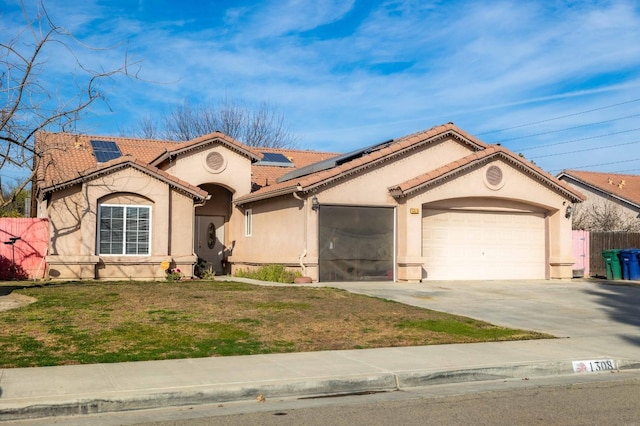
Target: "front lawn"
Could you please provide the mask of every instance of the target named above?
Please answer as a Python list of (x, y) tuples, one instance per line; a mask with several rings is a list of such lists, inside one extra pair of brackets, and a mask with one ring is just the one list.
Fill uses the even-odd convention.
[(116, 362), (199, 357), (422, 345), (550, 338), (540, 333), (497, 327), (484, 322), (323, 287), (265, 287), (233, 282), (91, 282), (55, 284), (15, 291), (36, 298), (37, 302), (21, 308), (0, 313), (0, 367), (17, 367)]

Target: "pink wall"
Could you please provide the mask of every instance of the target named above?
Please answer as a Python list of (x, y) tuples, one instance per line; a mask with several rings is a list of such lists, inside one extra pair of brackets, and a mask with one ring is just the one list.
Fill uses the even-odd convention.
[[(12, 246), (8, 244), (3, 244), (13, 237), (20, 237), (21, 239), (16, 241), (14, 248), (15, 250), (15, 263), (24, 270), (29, 278), (34, 279), (44, 277), (46, 265), (43, 260), (47, 250), (49, 237), (49, 225), (47, 219), (29, 218), (0, 218), (0, 256), (4, 256), (8, 261), (9, 266), (12, 259)], [(0, 277), (10, 278), (11, 274), (10, 271), (0, 271)], [(6, 262), (1, 264), (6, 266)]]

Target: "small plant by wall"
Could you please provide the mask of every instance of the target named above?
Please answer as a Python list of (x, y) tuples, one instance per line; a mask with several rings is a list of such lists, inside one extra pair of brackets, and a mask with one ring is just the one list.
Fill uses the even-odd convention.
[(238, 277), (254, 279), (264, 281), (286, 283), (293, 283), (296, 277), (301, 277), (301, 273), (298, 271), (293, 271), (287, 270), (285, 266), (280, 264), (272, 264), (268, 265), (265, 265), (254, 271), (245, 270), (241, 269), (237, 271), (235, 275)]
[(166, 279), (169, 283), (170, 282), (178, 281), (182, 279), (183, 275), (180, 269), (178, 268), (172, 268), (167, 270), (166, 275)]

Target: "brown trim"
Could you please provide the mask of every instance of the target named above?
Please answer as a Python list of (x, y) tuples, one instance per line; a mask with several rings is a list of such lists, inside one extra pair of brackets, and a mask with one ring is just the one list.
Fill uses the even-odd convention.
[(249, 149), (244, 149), (239, 142), (233, 143), (218, 135), (207, 135), (205, 140), (198, 140), (199, 138), (187, 143), (180, 144), (181, 146), (170, 151), (167, 150), (148, 163), (151, 164), (149, 165), (156, 167), (166, 160), (171, 159), (182, 154), (200, 149), (214, 143), (218, 143), (221, 145), (254, 161), (259, 161), (261, 157)]

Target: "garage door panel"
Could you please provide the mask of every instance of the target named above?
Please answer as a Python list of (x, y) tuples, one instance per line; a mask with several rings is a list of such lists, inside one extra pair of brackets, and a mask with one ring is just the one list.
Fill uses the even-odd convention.
[(427, 273), (427, 279), (545, 279), (545, 244), (546, 238), (543, 214), (476, 211), (461, 211), (424, 209), (423, 214), (423, 249), (424, 267)]

